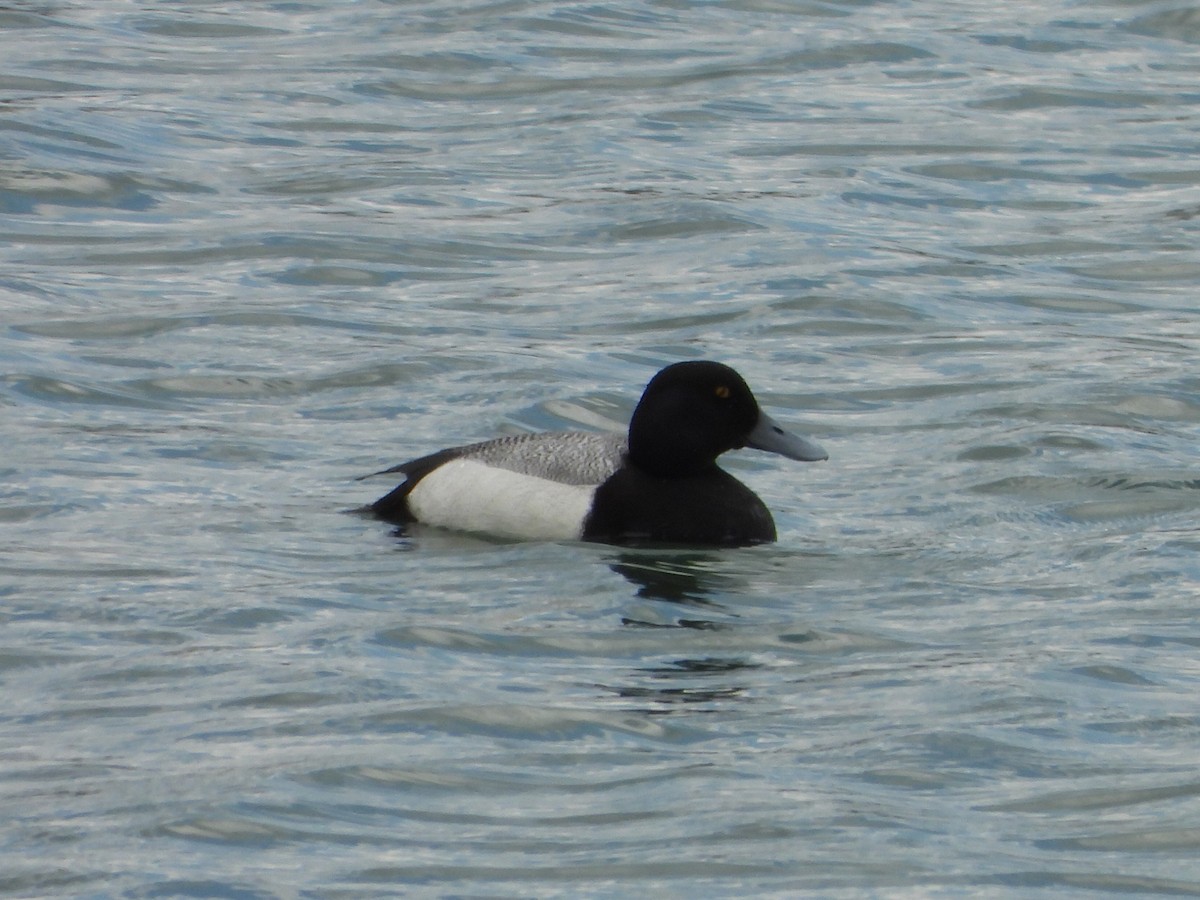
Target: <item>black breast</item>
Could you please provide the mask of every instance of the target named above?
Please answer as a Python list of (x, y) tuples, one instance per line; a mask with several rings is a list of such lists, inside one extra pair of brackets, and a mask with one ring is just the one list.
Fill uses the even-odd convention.
[(776, 537), (774, 521), (764, 503), (747, 486), (715, 466), (703, 475), (679, 478), (660, 478), (648, 475), (631, 466), (621, 469), (598, 487), (582, 535), (584, 540), (620, 544), (673, 544), (693, 546), (741, 546), (774, 541)]

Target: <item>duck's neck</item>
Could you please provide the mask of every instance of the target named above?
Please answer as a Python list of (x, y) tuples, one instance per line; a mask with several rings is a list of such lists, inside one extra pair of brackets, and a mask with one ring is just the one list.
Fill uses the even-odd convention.
[(628, 440), (630, 462), (644, 472), (657, 477), (680, 478), (704, 474), (717, 468), (716, 457), (728, 448), (713, 445), (711, 436), (684, 426), (664, 424), (664, 420), (648, 416), (640, 416), (636, 410), (630, 425)]

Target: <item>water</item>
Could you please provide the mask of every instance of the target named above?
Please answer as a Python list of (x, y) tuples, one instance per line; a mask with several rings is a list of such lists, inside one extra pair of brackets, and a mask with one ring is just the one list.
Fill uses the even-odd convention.
[[(15, 5), (0, 12), (0, 419), (3, 429), (0, 891), (5, 896), (1071, 896), (1200, 893), (1197, 389), (1200, 186), (1200, 11), (1177, 3), (1018, 4), (726, 3), (542, 4), (512, 3), (153, 4)], [(700, 356), (735, 364), (773, 414), (827, 446), (831, 461), (807, 466), (746, 452), (726, 460), (775, 510), (779, 544), (739, 551), (652, 553), (586, 545), (514, 544), (426, 530), (405, 541), (346, 511), (387, 489), (354, 477), (449, 444), (506, 432), (623, 423), (647, 377), (665, 362)]]

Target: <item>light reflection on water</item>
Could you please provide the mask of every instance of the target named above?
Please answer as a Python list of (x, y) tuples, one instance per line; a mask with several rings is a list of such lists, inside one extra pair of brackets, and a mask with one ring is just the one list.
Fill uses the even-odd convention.
[[(790, 5), (579, 7), (535, 4), (131, 7), (107, 4), (0, 11), (5, 115), (0, 120), (3, 502), (4, 851), (0, 893), (235, 896), (508, 893), (525, 895), (1197, 892), (1197, 492), (1196, 167), (1192, 124), (1200, 31), (1188, 10), (1149, 7)], [(674, 552), (503, 542), (420, 529), (404, 538), (346, 512), (374, 495), (354, 477), (448, 444), (517, 430), (620, 425), (647, 377), (665, 361), (702, 356), (735, 364), (771, 411), (831, 448), (829, 463), (803, 467), (746, 452), (725, 463), (770, 503), (782, 540), (742, 551)]]

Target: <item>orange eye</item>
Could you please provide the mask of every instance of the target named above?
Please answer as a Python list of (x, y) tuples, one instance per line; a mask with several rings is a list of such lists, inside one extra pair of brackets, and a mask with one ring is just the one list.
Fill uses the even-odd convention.
[(715, 388), (715, 395), (721, 399), (726, 399), (731, 396), (731, 392), (728, 386), (724, 385), (720, 385)]

